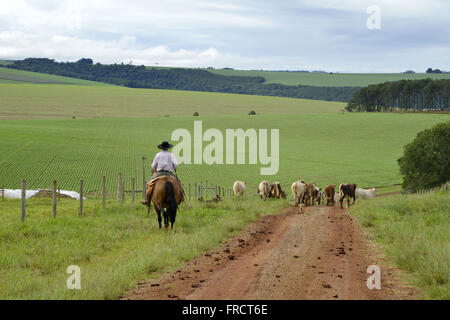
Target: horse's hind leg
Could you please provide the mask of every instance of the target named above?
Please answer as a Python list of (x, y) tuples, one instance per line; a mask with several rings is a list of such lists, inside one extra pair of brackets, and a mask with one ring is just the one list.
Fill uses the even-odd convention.
[(167, 229), (169, 225), (169, 223), (168, 210), (163, 208), (162, 211), (163, 209), (164, 223), (166, 229)]
[(162, 221), (160, 209), (155, 206), (155, 209), (157, 213), (159, 226), (159, 229), (161, 229), (161, 221)]

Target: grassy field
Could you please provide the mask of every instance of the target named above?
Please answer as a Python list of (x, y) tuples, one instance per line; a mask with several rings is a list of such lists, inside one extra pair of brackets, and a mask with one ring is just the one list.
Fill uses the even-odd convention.
[(450, 244), (449, 240), (450, 220), (450, 193), (446, 191), (440, 191), (432, 194), (399, 195), (358, 202), (355, 206), (351, 208), (351, 213), (356, 215), (362, 225), (385, 250), (389, 259), (402, 270), (407, 271), (406, 279), (413, 285), (421, 289), (421, 297), (427, 299), (437, 299), (450, 300)]
[(321, 114), (259, 115), (255, 116), (239, 115), (200, 117), (116, 118), (54, 120), (3, 120), (0, 127), (0, 147), (3, 151), (0, 155), (1, 178), (0, 187), (19, 188), (21, 179), (26, 179), (30, 188), (49, 188), (54, 178), (63, 189), (78, 190), (79, 180), (85, 179), (85, 192), (95, 192), (100, 190), (101, 176), (106, 175), (109, 192), (115, 192), (118, 172), (124, 173), (127, 191), (131, 188), (131, 178), (142, 181), (142, 155), (148, 157), (146, 173), (150, 173), (150, 161), (158, 151), (155, 146), (162, 141), (170, 139), (172, 131), (178, 128), (186, 128), (193, 134), (193, 120), (202, 120), (203, 132), (208, 128), (217, 128), (224, 134), (226, 128), (280, 128), (280, 157), (279, 172), (274, 176), (260, 176), (260, 165), (180, 165), (178, 173), (185, 184), (207, 180), (211, 183), (231, 188), (233, 182), (238, 179), (247, 181), (252, 191), (262, 179), (277, 180), (287, 187), (297, 178), (315, 182), (322, 186), (331, 183), (354, 182), (363, 187), (392, 185), (401, 182), (396, 160), (401, 156), (403, 146), (414, 138), (417, 132), (449, 118), (449, 115), (418, 114), (369, 114), (365, 113), (345, 114), (326, 113)]
[[(78, 217), (78, 202), (71, 200), (59, 200), (58, 205), (58, 215), (56, 219), (51, 219), (51, 200), (41, 199), (28, 200), (28, 217), (25, 223), (21, 222), (19, 214), (20, 202), (15, 200), (0, 201), (0, 299), (117, 299), (125, 290), (134, 288), (138, 282), (157, 277), (162, 273), (178, 268), (185, 262), (217, 246), (223, 241), (263, 214), (278, 213), (281, 207), (287, 205), (287, 201), (273, 201), (263, 202), (257, 198), (236, 200), (226, 199), (217, 207), (216, 203), (202, 206), (199, 202), (183, 204), (178, 213), (174, 231), (158, 231), (156, 215), (153, 209), (149, 220), (142, 205), (121, 205), (114, 201), (108, 202), (105, 210), (101, 209), (101, 201), (89, 200), (85, 202), (86, 213), (82, 218)], [(68, 275), (65, 270), (70, 265), (78, 265), (81, 270), (81, 290), (69, 290), (66, 286)]]
[(346, 86), (359, 87), (390, 81), (396, 81), (404, 79), (422, 79), (426, 78), (441, 79), (450, 79), (450, 74), (428, 74), (424, 73), (408, 74), (377, 73), (365, 74), (337, 73), (331, 74), (327, 73), (299, 72), (260, 71), (240, 70), (224, 70), (218, 69), (216, 70), (207, 70), (216, 74), (234, 76), (261, 76), (265, 78), (267, 83), (278, 83), (288, 85), (302, 85), (338, 87)]
[(27, 83), (50, 84), (71, 84), (93, 86), (111, 86), (108, 84), (104, 83), (73, 78), (41, 73), (31, 72), (13, 69), (5, 68), (0, 67), (0, 83), (9, 83), (20, 84)]
[(190, 116), (196, 111), (201, 115), (218, 115), (237, 114), (246, 115), (253, 110), (260, 114), (313, 113), (336, 112), (345, 107), (345, 103), (287, 98), (231, 94), (184, 91), (168, 90), (136, 89), (114, 86), (49, 85), (23, 84), (19, 85), (0, 83), (0, 119), (36, 119), (86, 117), (120, 117), (135, 118), (183, 115)]

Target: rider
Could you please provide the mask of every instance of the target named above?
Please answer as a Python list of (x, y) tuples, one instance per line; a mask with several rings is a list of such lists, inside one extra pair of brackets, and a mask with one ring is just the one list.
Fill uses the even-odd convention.
[(152, 175), (151, 180), (159, 176), (166, 175), (170, 175), (177, 178), (174, 172), (178, 166), (178, 162), (176, 158), (173, 154), (167, 150), (174, 147), (166, 141), (164, 141), (156, 147), (163, 150), (161, 152), (157, 153), (152, 163)]

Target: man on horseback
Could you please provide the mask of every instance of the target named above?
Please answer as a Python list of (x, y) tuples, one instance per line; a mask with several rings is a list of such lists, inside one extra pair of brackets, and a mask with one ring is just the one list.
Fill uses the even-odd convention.
[(178, 179), (174, 172), (178, 166), (178, 162), (176, 158), (173, 154), (167, 150), (174, 147), (166, 141), (163, 141), (157, 148), (162, 150), (161, 152), (157, 153), (152, 163), (152, 175), (151, 180), (159, 176), (166, 175), (170, 175), (175, 177)]
[(163, 150), (156, 154), (152, 163), (152, 175), (149, 182), (147, 184), (147, 194), (146, 201), (141, 202), (149, 207), (150, 207), (150, 200), (152, 199), (153, 191), (155, 187), (155, 183), (158, 178), (164, 176), (170, 176), (175, 178), (177, 183), (180, 190), (180, 196), (178, 204), (184, 201), (184, 191), (181, 182), (175, 173), (176, 169), (178, 166), (178, 162), (176, 158), (173, 154), (167, 150), (174, 147), (166, 141), (164, 141), (156, 148)]

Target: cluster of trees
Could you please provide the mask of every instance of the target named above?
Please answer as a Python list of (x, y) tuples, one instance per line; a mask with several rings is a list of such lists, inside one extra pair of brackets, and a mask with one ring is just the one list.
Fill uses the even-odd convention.
[(264, 84), (265, 78), (258, 76), (227, 76), (214, 74), (205, 70), (176, 68), (147, 68), (143, 65), (139, 66), (120, 64), (105, 65), (98, 63), (94, 64), (92, 59), (83, 58), (76, 62), (56, 62), (52, 59), (40, 58), (29, 58), (12, 63), (8, 67), (22, 70), (52, 74), (114, 84), (128, 87), (139, 88), (168, 89), (217, 92), (275, 96), (347, 102), (359, 88), (355, 87), (334, 87), (296, 86), (277, 84)]
[(415, 140), (405, 146), (403, 156), (397, 161), (400, 167), (400, 171), (403, 176), (403, 188), (408, 191), (415, 192), (421, 190), (425, 190), (442, 185), (450, 180), (450, 122), (444, 122), (436, 125), (430, 129), (425, 130), (417, 134)]
[(349, 111), (360, 111), (373, 112), (401, 110), (413, 110), (417, 111), (434, 110), (449, 110), (450, 104), (450, 79), (433, 80), (428, 78), (419, 80), (402, 80), (394, 82), (387, 82), (362, 88), (355, 92), (355, 93), (348, 103), (346, 109)]
[(432, 68), (428, 68), (426, 71), (426, 73), (427, 73), (443, 74), (443, 73), (445, 74), (450, 73), (444, 70), (436, 69), (433, 70)]

